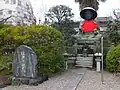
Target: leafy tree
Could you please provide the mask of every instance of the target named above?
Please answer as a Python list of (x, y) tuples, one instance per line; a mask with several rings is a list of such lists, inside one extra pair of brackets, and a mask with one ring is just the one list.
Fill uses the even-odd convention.
[(73, 37), (76, 32), (74, 29), (74, 21), (68, 21), (70, 20), (67, 21), (60, 24), (58, 25), (60, 26), (56, 28), (59, 30), (60, 30), (60, 33), (61, 31), (64, 37), (66, 47), (67, 46), (72, 46), (74, 44), (75, 40), (75, 38)]
[(75, 33), (75, 32), (74, 28), (72, 24), (74, 24), (74, 21), (72, 19), (74, 15), (71, 10), (72, 10), (72, 9), (64, 5), (56, 5), (58, 6), (51, 7), (46, 15), (47, 18), (52, 21), (53, 24), (51, 26), (57, 29), (63, 34), (66, 46), (72, 45), (73, 44), (75, 40), (74, 40), (73, 36)]
[(114, 22), (109, 23), (107, 28), (107, 32), (108, 38), (111, 42), (111, 43), (115, 44), (115, 45), (120, 43), (120, 21), (118, 20), (114, 20)]
[(91, 7), (95, 9), (96, 10), (100, 9), (99, 8), (99, 2), (102, 1), (100, 2), (105, 2), (107, 0), (75, 0), (75, 2), (78, 2), (80, 6), (80, 9), (82, 9), (86, 7)]
[(71, 20), (74, 15), (71, 11), (72, 9), (68, 7), (65, 5), (57, 5), (52, 7), (51, 7), (48, 12), (47, 14), (46, 12), (46, 15), (49, 19), (50, 20), (54, 23), (61, 23), (67, 20)]
[(0, 29), (5, 28), (11, 27), (9, 26), (11, 25), (0, 24)]

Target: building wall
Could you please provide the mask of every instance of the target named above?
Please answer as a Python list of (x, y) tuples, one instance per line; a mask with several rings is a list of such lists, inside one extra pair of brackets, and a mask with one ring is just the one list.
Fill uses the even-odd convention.
[(9, 19), (6, 23), (6, 24), (19, 25), (20, 24), (21, 25), (25, 25), (25, 24), (29, 25), (35, 23), (35, 17), (33, 13), (33, 10), (31, 4), (29, 0), (1, 0), (0, 3), (1, 7), (0, 5), (0, 10), (5, 9), (1, 12), (3, 12), (2, 15), (0, 11), (0, 18), (5, 18), (11, 16), (13, 17)]

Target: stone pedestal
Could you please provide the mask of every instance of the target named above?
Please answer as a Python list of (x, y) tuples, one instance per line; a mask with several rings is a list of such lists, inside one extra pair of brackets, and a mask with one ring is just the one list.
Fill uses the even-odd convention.
[(96, 63), (96, 71), (99, 72), (101, 71), (101, 59), (95, 59)]
[(36, 86), (41, 83), (43, 82), (43, 78), (42, 77), (34, 78), (21, 78), (13, 77), (12, 80), (12, 85), (15, 85), (13, 86), (18, 85), (22, 85), (23, 84), (28, 85), (32, 85)]

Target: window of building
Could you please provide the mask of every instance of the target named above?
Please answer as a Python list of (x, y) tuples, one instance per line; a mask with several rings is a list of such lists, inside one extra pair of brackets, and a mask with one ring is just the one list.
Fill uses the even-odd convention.
[(5, 4), (9, 4), (9, 0), (5, 0)]
[(23, 3), (19, 0), (18, 1), (18, 5), (21, 6), (22, 4)]
[(5, 23), (12, 25), (13, 22), (12, 21), (8, 21)]
[(16, 4), (16, 0), (11, 0), (11, 4)]
[(24, 14), (24, 18), (27, 18), (27, 16), (28, 15)]
[(32, 20), (32, 18), (33, 17), (29, 16), (29, 20)]
[(3, 13), (4, 12), (0, 11), (0, 15), (3, 15)]
[(8, 22), (11, 24), (14, 22), (10, 21)]
[(29, 9), (29, 5), (27, 3), (26, 5), (27, 9)]
[(19, 14), (20, 14), (20, 11), (16, 12)]
[(12, 14), (12, 11), (10, 10), (9, 9), (8, 14)]

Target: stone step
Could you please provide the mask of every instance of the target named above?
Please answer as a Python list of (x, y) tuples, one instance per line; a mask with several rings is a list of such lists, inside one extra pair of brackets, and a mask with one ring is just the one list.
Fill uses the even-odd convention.
[(67, 63), (75, 63), (75, 61), (73, 60), (68, 60)]
[(84, 66), (85, 67), (92, 66), (92, 64), (75, 64), (78, 66)]
[(75, 66), (78, 67), (87, 67), (92, 68), (93, 64), (93, 57), (77, 57), (76, 64)]
[[(93, 54), (88, 54), (88, 57), (93, 57), (95, 55)], [(82, 57), (83, 54), (77, 54), (77, 57)]]
[(84, 54), (77, 54), (78, 57), (80, 57)]
[(92, 66), (90, 65), (85, 66), (87, 65), (75, 65), (75, 67), (79, 67), (88, 68), (92, 68)]
[(82, 64), (87, 63), (93, 64), (93, 61), (88, 60), (90, 61), (84, 60), (80, 60), (82, 61), (76, 61), (76, 63), (84, 63)]
[(80, 60), (89, 61), (93, 61), (93, 57), (76, 57), (77, 61), (82, 61)]
[(75, 57), (68, 57), (68, 60), (75, 60), (77, 58)]
[(78, 64), (81, 65), (79, 64), (84, 65), (92, 65), (94, 63), (92, 62), (86, 62), (82, 61), (84, 62), (76, 62), (76, 64)]

